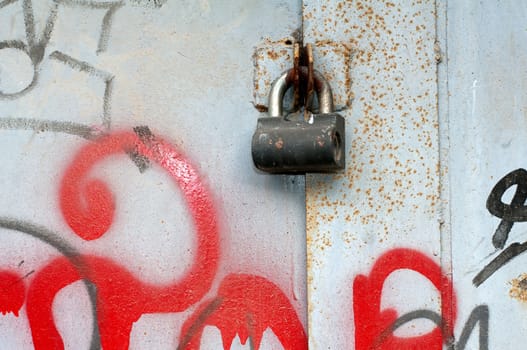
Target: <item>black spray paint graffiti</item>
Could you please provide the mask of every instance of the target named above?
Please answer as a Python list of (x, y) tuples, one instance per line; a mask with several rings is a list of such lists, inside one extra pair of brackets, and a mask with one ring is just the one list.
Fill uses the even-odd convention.
[(32, 130), (38, 132), (48, 132), (65, 133), (81, 137), (88, 140), (92, 140), (102, 135), (102, 132), (96, 128), (88, 126), (83, 124), (65, 121), (40, 120), (25, 118), (0, 118), (0, 129), (9, 130)]
[(113, 80), (114, 76), (111, 74), (101, 70), (95, 68), (88, 63), (76, 59), (58, 51), (55, 51), (48, 56), (53, 59), (57, 60), (65, 64), (75, 70), (88, 73), (89, 75), (97, 77), (104, 81), (105, 86), (103, 100), (103, 107), (102, 124), (106, 129), (110, 129), (111, 124), (110, 113), (110, 102), (113, 84)]
[[(16, 99), (31, 91), (38, 84), (40, 66), (45, 57), (62, 63), (74, 70), (88, 74), (102, 80), (105, 86), (104, 90), (102, 108), (102, 126), (109, 131), (111, 124), (110, 112), (113, 75), (95, 67), (89, 63), (79, 60), (59, 51), (54, 51), (46, 57), (46, 49), (51, 38), (58, 14), (59, 6), (76, 6), (91, 9), (102, 9), (106, 11), (101, 25), (97, 49), (97, 53), (104, 52), (107, 48), (112, 19), (116, 11), (123, 5), (123, 1), (111, 2), (79, 1), (69, 0), (55, 0), (51, 6), (44, 29), (38, 36), (36, 32), (32, 0), (8, 0), (0, 3), (0, 9), (16, 2), (21, 2), (24, 19), (26, 42), (15, 40), (0, 41), (0, 49), (14, 49), (24, 52), (30, 59), (33, 66), (33, 76), (30, 82), (25, 87), (18, 91), (8, 93), (0, 90), (0, 99)], [(45, 131), (62, 132), (93, 139), (93, 134), (97, 134), (97, 130), (84, 127), (70, 122), (29, 120), (24, 118), (4, 118), (0, 123), (0, 127), (10, 129), (14, 127), (18, 129), (28, 129), (38, 131)]]
[[(82, 271), (84, 266), (80, 258), (80, 255), (76, 249), (69, 244), (57, 234), (43, 227), (26, 221), (3, 217), (0, 217), (0, 228), (20, 232), (36, 238), (45, 243), (53, 247), (64, 256), (69, 259), (73, 266), (74, 266), (80, 271)], [(89, 350), (97, 350), (101, 349), (99, 328), (97, 320), (96, 297), (97, 292), (95, 287), (89, 280), (83, 280), (91, 303), (92, 323), (92, 333)]]
[[(88, 10), (106, 11), (100, 25), (96, 53), (100, 54), (107, 50), (114, 16), (125, 4), (124, 0), (95, 1), (85, 0), (54, 0), (51, 5), (46, 19), (44, 28), (40, 34), (36, 32), (35, 19), (32, 0), (5, 0), (0, 2), (0, 10), (9, 5), (21, 4), (26, 37), (25, 42), (20, 40), (8, 40), (0, 41), (0, 50), (9, 49), (20, 51), (29, 57), (33, 70), (32, 78), (25, 86), (17, 91), (8, 92), (0, 90), (0, 99), (16, 99), (30, 92), (38, 83), (41, 63), (46, 58), (60, 62), (75, 71), (81, 72), (101, 80), (104, 84), (104, 92), (102, 98), (102, 126), (107, 132), (111, 126), (111, 101), (114, 75), (80, 59), (71, 56), (61, 51), (54, 51), (49, 54), (46, 53), (59, 13), (60, 7), (78, 8)], [(1, 118), (0, 123), (0, 129), (23, 129), (27, 130), (59, 132), (80, 136), (88, 139), (92, 139), (100, 134), (100, 130), (94, 127), (88, 127), (68, 121), (36, 120), (24, 118)], [(138, 0), (131, 3), (149, 7), (160, 8), (167, 1), (158, 1)]]
[[(527, 198), (527, 171), (521, 168), (511, 172), (502, 178), (494, 187), (488, 197), (486, 205), (489, 212), (493, 215), (502, 219), (492, 238), (493, 245), (498, 249), (503, 249), (507, 240), (514, 223), (527, 221), (527, 206), (524, 205)], [(527, 241), (522, 243), (515, 242), (511, 244), (506, 248), (477, 274), (473, 279), (473, 283), (476, 287), (479, 286), (498, 270), (514, 258), (527, 250)], [(510, 204), (503, 203), (502, 198), (506, 191), (513, 186), (517, 186), (515, 192)]]
[[(455, 339), (447, 339), (446, 342), (448, 350), (464, 350), (466, 347), (469, 339), (475, 328), (479, 323), (479, 350), (488, 350), (489, 328), (489, 309), (487, 305), (480, 305), (474, 308), (464, 326), (458, 341), (456, 344)], [(400, 316), (392, 325), (381, 333), (373, 349), (380, 349), (383, 342), (389, 335), (394, 333), (399, 328), (410, 322), (420, 319), (426, 319), (431, 321), (440, 329), (444, 330), (445, 323), (443, 317), (435, 311), (427, 310), (417, 310)], [(444, 335), (449, 332), (442, 331)]]
[[(51, 38), (58, 14), (59, 6), (73, 6), (84, 7), (88, 9), (102, 9), (107, 11), (102, 21), (98, 42), (97, 53), (104, 52), (107, 48), (110, 32), (112, 19), (116, 11), (123, 5), (123, 1), (111, 2), (82, 1), (66, 0), (55, 0), (51, 6), (44, 29), (38, 36), (36, 31), (32, 0), (17, 0), (15, 1), (5, 1), (0, 4), (0, 9), (16, 2), (22, 2), (22, 7), (24, 19), (26, 42), (15, 40), (8, 40), (0, 42), (0, 49), (10, 48), (24, 52), (31, 60), (33, 67), (33, 77), (30, 83), (20, 91), (10, 93), (0, 92), (0, 97), (13, 99), (21, 96), (30, 91), (38, 83), (39, 67), (46, 55), (46, 49)], [(60, 61), (77, 70), (102, 78), (107, 85), (108, 80), (108, 73), (104, 74), (96, 68), (87, 63), (79, 64), (82, 61), (71, 58), (66, 63), (63, 54), (59, 52), (53, 52), (49, 57)], [(107, 86), (105, 93), (105, 97), (111, 93), (111, 89)], [(71, 64), (72, 60), (78, 64)], [(105, 116), (107, 117), (107, 110), (105, 110)]]

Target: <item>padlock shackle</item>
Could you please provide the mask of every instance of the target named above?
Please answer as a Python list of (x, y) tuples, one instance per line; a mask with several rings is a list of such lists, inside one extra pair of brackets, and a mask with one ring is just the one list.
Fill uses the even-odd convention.
[[(273, 82), (269, 95), (268, 112), (269, 116), (274, 117), (283, 117), (283, 100), (285, 93), (292, 84), (293, 69), (290, 69), (282, 74), (280, 77)], [(331, 87), (322, 74), (315, 70), (314, 70), (313, 74), (319, 107), (319, 113), (324, 114), (328, 114), (334, 112), (333, 97)], [(303, 76), (307, 76), (307, 67), (301, 67), (300, 71)]]
[(291, 84), (288, 81), (288, 75), (292, 70), (285, 72), (278, 78), (273, 82), (269, 95), (268, 109), (268, 113), (270, 117), (281, 117), (283, 114), (283, 100), (285, 93)]

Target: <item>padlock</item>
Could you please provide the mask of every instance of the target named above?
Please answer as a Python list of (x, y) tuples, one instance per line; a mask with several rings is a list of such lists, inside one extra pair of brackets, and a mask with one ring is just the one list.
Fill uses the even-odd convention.
[(319, 108), (319, 114), (312, 114), (308, 121), (300, 120), (289, 120), (284, 117), (283, 108), (283, 100), (285, 93), (291, 84), (292, 69), (278, 78), (272, 85), (269, 96), (268, 117), (258, 118), (257, 127), (252, 139), (252, 156), (255, 167), (265, 172), (280, 174), (294, 174), (312, 172), (327, 173), (345, 169), (345, 122), (342, 116), (334, 112), (333, 99), (331, 87), (324, 77), (319, 72), (314, 71), (314, 82)]

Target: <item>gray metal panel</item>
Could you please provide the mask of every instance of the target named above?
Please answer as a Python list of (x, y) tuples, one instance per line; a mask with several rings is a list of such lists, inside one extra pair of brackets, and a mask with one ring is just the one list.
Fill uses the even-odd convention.
[[(97, 134), (147, 125), (155, 135), (164, 137), (191, 161), (212, 194), (220, 229), (220, 261), (213, 284), (202, 302), (215, 296), (220, 282), (228, 274), (243, 273), (265, 277), (286, 295), (302, 322), (306, 325), (304, 183), (301, 177), (270, 176), (258, 173), (251, 167), (250, 140), (259, 114), (253, 106), (253, 53), (259, 42), (286, 38), (301, 25), (300, 3), (277, 1), (133, 1), (73, 1), (0, 1), (0, 41), (18, 40), (35, 47), (30, 56), (18, 49), (0, 49), (0, 90), (13, 95), (0, 99), (0, 115), (2, 162), (0, 197), (0, 216), (37, 223), (57, 233), (60, 242), (67, 243), (82, 252), (110, 258), (142, 281), (155, 284), (171, 283), (186, 274), (194, 256), (196, 241), (193, 234), (195, 227), (179, 189), (161, 168), (152, 164), (143, 174), (126, 155), (101, 162), (88, 176), (101, 177), (116, 197), (116, 218), (109, 231), (100, 239), (85, 242), (71, 231), (60, 212), (59, 189), (64, 172), (78, 150), (93, 142), (85, 139)], [(80, 349), (89, 347), (92, 325), (90, 301), (84, 285), (78, 282), (60, 292), (53, 307), (55, 321), (67, 347)], [(0, 270), (17, 271), (28, 288), (44, 265), (59, 253), (49, 245), (14, 230), (1, 229)], [(130, 337), (132, 349), (175, 349), (183, 324), (196, 309), (186, 311), (143, 315), (133, 327)], [(0, 343), (4, 349), (32, 349), (32, 342), (24, 305), (19, 317), (0, 315)], [(202, 348), (221, 348), (221, 337), (215, 327), (206, 327)], [(271, 331), (266, 330), (261, 348), (275, 348), (277, 340)], [(30, 91), (16, 95), (32, 81), (33, 63), (37, 66), (38, 78)], [(123, 295), (133, 295), (134, 291), (122, 290)]]
[[(525, 327), (526, 273), (521, 267), (525, 261), (523, 237), (525, 172), (524, 157), (525, 118), (526, 6), (515, 1), (427, 2), (412, 5), (375, 2), (357, 2), (350, 6), (307, 1), (304, 7), (307, 41), (325, 40), (349, 42), (355, 48), (351, 68), (354, 99), (351, 112), (346, 113), (350, 140), (357, 140), (350, 148), (347, 174), (333, 177), (310, 176), (307, 181), (309, 317), (310, 345), (314, 348), (370, 348), (371, 344), (390, 343), (387, 348), (434, 347), (455, 344), (457, 349), (518, 349)], [(404, 183), (407, 178), (395, 172), (379, 174), (379, 167), (398, 166), (392, 159), (417, 150), (426, 153), (411, 182), (402, 192), (388, 186), (390, 198), (401, 195), (399, 201), (406, 212), (395, 210), (382, 197), (387, 185), (393, 180)], [(426, 338), (435, 327), (441, 321), (446, 327), (443, 338)], [(434, 86), (433, 57), (442, 60), (438, 69), (439, 89)], [(420, 193), (435, 200), (416, 203), (412, 196)], [(418, 110), (425, 111), (422, 125), (411, 119)], [(398, 138), (396, 152), (388, 146), (395, 133)], [(431, 282), (435, 285), (429, 295), (434, 301), (423, 299)], [(418, 125), (430, 130), (425, 143)], [(407, 94), (402, 104), (396, 98), (402, 92)], [(396, 266), (407, 268), (387, 276)], [(433, 103), (438, 92), (439, 115)], [(397, 314), (380, 314), (392, 308)], [(429, 103), (419, 107), (422, 96)], [(404, 324), (416, 317), (426, 319)], [(515, 196), (518, 203), (509, 207)], [(418, 278), (416, 271), (428, 279)], [(438, 39), (434, 49), (434, 33)], [(435, 163), (435, 171), (427, 171)], [(442, 310), (437, 309), (441, 298)], [(379, 85), (386, 88), (379, 93)]]
[[(527, 326), (525, 314), (525, 290), (523, 281), (527, 256), (523, 254), (512, 258), (508, 264), (500, 268), (477, 287), (473, 284), (473, 280), (484, 267), (501, 254), (514, 242), (525, 242), (525, 223), (520, 222), (513, 225), (503, 248), (494, 247), (492, 238), (501, 220), (486, 209), (487, 198), (498, 181), (514, 170), (526, 167), (526, 144), (527, 72), (527, 33), (525, 23), (527, 3), (515, 1), (473, 1), (448, 3), (448, 104), (449, 118), (450, 160), (448, 167), (451, 186), (452, 264), (454, 283), (458, 298), (458, 330), (463, 326), (474, 308), (479, 305), (487, 305), (489, 312), (488, 329), (480, 329), (480, 336), (490, 349), (512, 349), (521, 348)], [(510, 204), (515, 191), (515, 185), (502, 197), (503, 203)], [(474, 332), (467, 345), (467, 349), (478, 348), (478, 336)]]

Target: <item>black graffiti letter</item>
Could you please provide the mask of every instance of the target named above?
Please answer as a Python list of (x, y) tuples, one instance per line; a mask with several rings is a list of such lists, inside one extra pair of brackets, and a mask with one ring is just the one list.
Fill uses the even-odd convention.
[[(493, 246), (499, 249), (503, 249), (507, 240), (514, 223), (527, 221), (527, 206), (524, 205), (527, 198), (527, 171), (521, 168), (511, 172), (502, 178), (494, 187), (489, 195), (486, 205), (489, 212), (493, 215), (502, 219), (492, 238)], [(479, 286), (501, 267), (506, 264), (515, 257), (527, 250), (527, 242), (523, 243), (513, 243), (505, 249), (487, 265), (478, 274), (473, 280), (474, 286)], [(504, 193), (510, 188), (516, 185), (516, 190), (510, 204), (505, 204), (502, 200)]]
[(458, 342), (454, 349), (461, 350), (465, 349), (467, 342), (477, 323), (479, 323), (479, 346), (480, 350), (488, 350), (489, 328), (489, 309), (487, 305), (480, 305), (475, 308), (472, 312), (463, 329)]
[[(524, 205), (527, 198), (527, 171), (520, 168), (508, 174), (499, 181), (494, 187), (489, 195), (486, 205), (490, 213), (495, 216), (502, 219), (493, 237), (493, 245), (497, 248), (502, 249), (505, 245), (509, 233), (512, 227), (515, 222), (523, 222), (527, 221), (527, 206)], [(502, 196), (508, 189), (516, 184), (517, 187), (510, 205), (503, 203)]]

